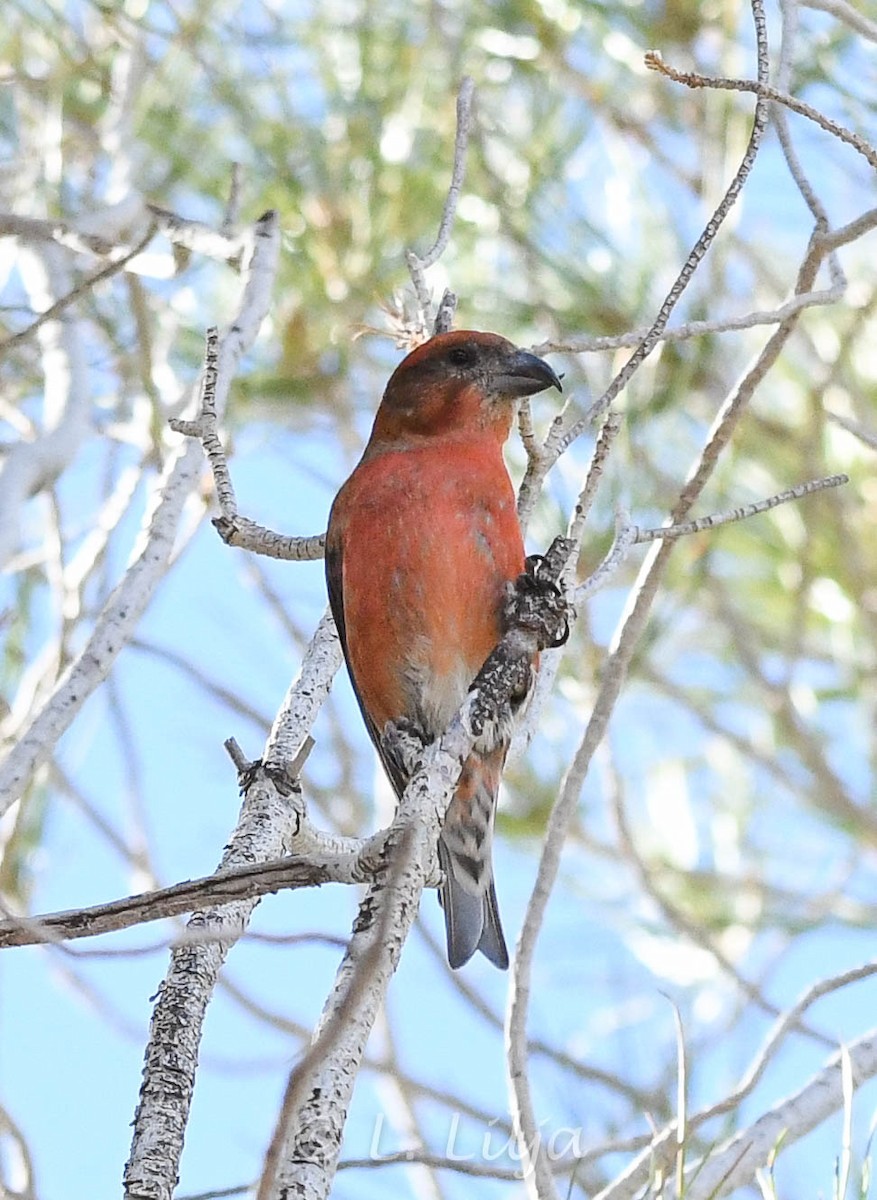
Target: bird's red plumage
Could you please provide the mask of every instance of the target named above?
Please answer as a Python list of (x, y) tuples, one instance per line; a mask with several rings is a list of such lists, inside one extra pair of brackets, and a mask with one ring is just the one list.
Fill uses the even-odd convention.
[[(370, 733), (399, 792), (406, 782), (388, 758), (382, 739), (389, 722), (412, 721), (431, 739), (441, 734), (464, 699), (470, 683), (502, 635), (501, 616), (505, 587), (524, 569), (524, 551), (512, 487), (501, 452), (512, 423), (516, 397), (559, 383), (549, 367), (496, 335), (461, 331), (434, 338), (406, 358), (389, 381), (363, 458), (333, 503), (327, 536), (326, 561), (330, 598), (354, 687)], [(469, 756), (447, 815), (439, 850), (446, 876), (443, 895), (451, 963), (459, 966), (479, 947), (501, 967), (508, 962), (497, 913), (490, 860), (493, 813), (507, 745), (501, 742)]]
[(334, 533), (344, 541), (342, 576), (347, 656), (361, 699), (379, 728), (418, 707), (432, 735), (442, 732), (461, 701), (469, 684), (500, 637), (499, 614), (504, 583), (523, 571), (524, 551), (515, 509), (515, 498), (496, 439), (482, 436), (466, 443), (432, 439), (417, 447), (367, 458), (339, 495), (333, 515)]

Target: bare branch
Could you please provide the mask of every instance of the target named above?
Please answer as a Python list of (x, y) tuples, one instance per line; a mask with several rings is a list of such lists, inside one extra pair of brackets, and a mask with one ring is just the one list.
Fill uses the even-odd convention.
[(588, 516), (613, 444), (622, 426), (622, 416), (610, 409), (607, 413), (599, 436), (595, 444), (594, 450), (584, 483), (576, 503), (568, 526), (567, 535), (573, 540), (577, 547), (581, 545)]
[(833, 411), (828, 411), (826, 414), (830, 420), (857, 438), (865, 445), (872, 449), (877, 450), (877, 433), (866, 428), (860, 423)]
[(262, 526), (248, 518), (237, 514), (231, 521), (221, 517), (213, 519), (213, 523), (222, 539), (227, 545), (247, 550), (260, 555), (286, 561), (311, 561), (323, 558), (325, 546), (325, 534), (303, 536), (299, 537), (281, 534)]
[(817, 492), (847, 484), (850, 478), (845, 474), (838, 474), (803, 483), (763, 500), (739, 507), (724, 513), (710, 515), (696, 520), (668, 526), (642, 529), (635, 529), (633, 544), (641, 544), (649, 541), (674, 539), (712, 529), (757, 515), (789, 502)]
[[(143, 547), (137, 559), (130, 565), (104, 607), (83, 650), (0, 767), (0, 814), (16, 800), (36, 769), (48, 757), (62, 732), (67, 729), (83, 704), (108, 673), (120, 650), (131, 636), (154, 591), (167, 569), (184, 503), (198, 486), (201, 458), (194, 444), (173, 448), (157, 486), (155, 500), (149, 511)], [(224, 407), (236, 363), (257, 334), (268, 305), (279, 249), (279, 236), (276, 215), (269, 212), (256, 225), (253, 255), (245, 282), (239, 314), (223, 340), (216, 394), (217, 409)]]
[(96, 272), (82, 280), (69, 292), (40, 314), (30, 325), (0, 342), (0, 357), (4, 356), (14, 346), (28, 339), (46, 322), (56, 319), (63, 311), (101, 283), (122, 271), (139, 255), (155, 234), (155, 226), (151, 224), (146, 233), (134, 247)]
[(172, 419), (168, 422), (173, 430), (185, 436), (200, 439), (212, 470), (220, 508), (224, 516), (235, 516), (237, 509), (233, 487), (217, 430), (216, 392), (219, 334), (216, 326), (207, 330), (205, 357), (201, 380), (201, 406), (199, 416), (194, 420)]
[(100, 256), (109, 255), (118, 249), (114, 242), (96, 234), (81, 232), (72, 225), (61, 221), (53, 221), (10, 213), (0, 213), (0, 237), (15, 236), (26, 242), (54, 241), (67, 248), (76, 251)]
[(369, 844), (367, 840), (350, 839), (351, 849), (325, 852), (309, 849), (306, 856), (294, 854), (266, 862), (258, 862), (220, 870), (212, 874), (159, 889), (84, 908), (31, 917), (11, 916), (0, 922), (0, 949), (45, 943), (57, 944), (63, 941), (96, 936), (234, 901), (255, 899), (283, 890), (318, 886), (330, 882), (357, 884), (365, 882), (370, 873), (360, 861), (360, 851)]
[[(157, 205), (146, 203), (135, 193), (131, 193), (123, 205), (91, 212), (87, 222), (54, 221), (9, 213), (0, 213), (0, 236), (15, 236), (29, 243), (53, 241), (78, 253), (116, 259), (127, 254), (129, 248), (118, 237), (147, 224), (152, 227), (153, 235), (160, 234), (174, 245), (198, 255), (227, 262), (234, 267), (240, 266), (250, 240), (250, 233), (246, 229), (235, 233), (227, 222), (229, 209), (226, 213), (222, 229), (218, 231), (205, 223), (185, 218)], [(234, 166), (230, 202), (234, 199)], [(176, 269), (170, 261), (168, 274)], [(135, 261), (130, 267), (136, 271), (139, 265)]]
[(337, 1170), (377, 1169), (390, 1166), (417, 1164), (423, 1164), (437, 1170), (446, 1170), (471, 1177), (493, 1179), (505, 1182), (520, 1182), (522, 1177), (519, 1169), (509, 1169), (456, 1157), (449, 1157), (417, 1149), (408, 1149), (380, 1155), (379, 1157), (363, 1159), (343, 1159), (339, 1161)]
[[(833, 287), (793, 296), (777, 308), (768, 310), (754, 310), (744, 315), (690, 322), (664, 329), (658, 338), (659, 342), (673, 343), (703, 336), (750, 329), (763, 325), (778, 324), (806, 308), (825, 306), (837, 302), (843, 290)], [(593, 353), (637, 346), (649, 332), (646, 327), (617, 335), (598, 337), (584, 337), (571, 340), (542, 342), (532, 348), (535, 353)], [(868, 230), (859, 228), (848, 240), (853, 240)]]
[(457, 123), (451, 180), (435, 241), (422, 257), (411, 250), (406, 251), (406, 260), (420, 307), (425, 317), (431, 310), (431, 297), (425, 278), (425, 271), (439, 259), (447, 245), (460, 196), (465, 173), (466, 156), (472, 123), (472, 102), (474, 94), (474, 80), (466, 75), (461, 83), (457, 99)]
[[(175, 1185), (196, 1072), (201, 1033), (207, 1006), (229, 948), (244, 930), (257, 900), (249, 899), (199, 910), (186, 926), (190, 935), (206, 929), (209, 940), (176, 947), (152, 1019), (139, 1104), (135, 1114), (131, 1153), (125, 1169), (126, 1194), (141, 1200), (169, 1200)], [(265, 862), (293, 849), (309, 855), (315, 836), (305, 822), (302, 801), (296, 793), (281, 794), (267, 769), (258, 772), (246, 790), (238, 823), (220, 862), (219, 871)], [(328, 615), (323, 618), (303, 658), (298, 678), (292, 684), (266, 744), (265, 762), (291, 763), (306, 739), (315, 716), (324, 701), (341, 656), (334, 625)]]
[[(652, 325), (635, 352), (613, 380), (585, 419), (574, 422), (559, 443), (558, 454), (562, 453), (583, 431), (594, 417), (607, 410), (657, 344), (668, 322), (670, 315), (738, 197), (755, 161), (767, 121), (768, 108), (764, 97), (758, 96), (749, 141), (738, 169), (725, 194), (691, 251), (676, 280), (667, 294)], [(766, 84), (768, 73), (768, 58), (765, 19), (761, 0), (753, 0), (752, 7), (757, 36), (758, 80)]]
[(457, 295), (450, 290), (446, 289), (439, 304), (434, 321), (433, 332), (436, 335), (450, 331), (452, 327), (457, 305)]
[(631, 548), (636, 542), (637, 528), (630, 523), (628, 511), (619, 505), (616, 511), (616, 529), (612, 544), (604, 559), (586, 580), (574, 589), (574, 602), (577, 608), (588, 598), (602, 588), (615, 573), (626, 558)]
[(877, 42), (877, 22), (871, 20), (846, 0), (801, 0), (802, 6), (829, 13), (867, 39)]
[[(780, 104), (773, 108), (772, 116), (789, 172), (809, 209), (818, 227), (827, 228), (829, 224), (828, 214), (804, 170), (794, 146), (789, 126), (787, 110)], [(779, 60), (777, 68), (777, 77), (778, 90), (787, 91), (792, 77), (794, 49), (799, 31), (799, 10), (797, 0), (779, 0), (782, 19)], [(843, 285), (843, 278), (835, 255), (829, 258), (829, 268), (833, 283)]]
[[(396, 967), (382, 961), (386, 944), (396, 922), (411, 920), (404, 910), (417, 907), (419, 892), (414, 897), (414, 905), (399, 885), (414, 865), (415, 830), (409, 825), (397, 843), (387, 840), (383, 868), (386, 878), (374, 883), (371, 890), (384, 889), (387, 899), (380, 905), (376, 920), (367, 898), (360, 910), (350, 949), (339, 971), (344, 986), (336, 986), (333, 995), (334, 1003), (326, 1007), (306, 1054), (290, 1073), (277, 1122), (266, 1154), (256, 1200), (270, 1200), (274, 1194), (284, 1146), (291, 1133), (297, 1145), (311, 1140), (321, 1132), (312, 1125), (302, 1130), (298, 1121), (314, 1072), (323, 1073), (324, 1063), (336, 1054), (341, 1036), (349, 1037), (351, 1028), (368, 1013), (374, 1000), (382, 999), (387, 981), (379, 981), (378, 972)], [(343, 1123), (347, 1105), (334, 1113), (334, 1124)], [(358, 938), (363, 945), (353, 948)]]
[(219, 434), (216, 401), (218, 331), (212, 327), (206, 334), (206, 349), (200, 413), (194, 420), (171, 419), (169, 423), (173, 430), (187, 437), (200, 440), (212, 471), (221, 515), (213, 520), (213, 524), (226, 544), (283, 560), (303, 561), (321, 558), (324, 552), (325, 536), (295, 537), (279, 534), (239, 515), (229, 467)]
[(877, 226), (877, 208), (872, 208), (846, 225), (833, 230), (828, 229), (818, 231), (817, 238), (822, 248), (827, 252), (834, 250), (859, 238)]
[(705, 76), (692, 72), (681, 72), (668, 65), (657, 51), (650, 51), (644, 56), (645, 66), (671, 79), (693, 89), (703, 88), (753, 93), (763, 99), (778, 103), (812, 121), (839, 140), (851, 146), (868, 161), (869, 165), (877, 170), (877, 151), (862, 138), (809, 105), (786, 93), (781, 92), (765, 83), (748, 80)]

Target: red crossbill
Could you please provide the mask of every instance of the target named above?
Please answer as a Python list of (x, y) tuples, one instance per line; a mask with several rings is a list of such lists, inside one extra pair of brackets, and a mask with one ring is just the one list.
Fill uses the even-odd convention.
[[(518, 399), (561, 384), (549, 364), (493, 333), (457, 331), (436, 336), (408, 355), (389, 379), (364, 455), (332, 505), (326, 543), (326, 569), (329, 597), (352, 682), (366, 725), (397, 795), (403, 793), (410, 770), (392, 748), (393, 732), (405, 727), (429, 741), (441, 735), (465, 698), (471, 682), (502, 635), (502, 612), (508, 586), (524, 569), (525, 556), (513, 489), (502, 455)], [(505, 727), (490, 746), (478, 744), (465, 762), (440, 835), (441, 892), (450, 965), (459, 968), (479, 949), (500, 969), (508, 966), (508, 955), (498, 913), (491, 858), (494, 811), (510, 733)]]

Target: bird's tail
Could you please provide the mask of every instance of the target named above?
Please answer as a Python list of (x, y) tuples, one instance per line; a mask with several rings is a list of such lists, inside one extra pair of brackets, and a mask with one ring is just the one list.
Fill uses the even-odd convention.
[(444, 876), (440, 894), (446, 924), (448, 959), (452, 968), (462, 967), (478, 949), (500, 969), (508, 968), (509, 958), (500, 921), (492, 872), (492, 842), (494, 813), (506, 748), (503, 744), (488, 754), (472, 753), (464, 765), (456, 791), (448, 809), (439, 843), (439, 857)]

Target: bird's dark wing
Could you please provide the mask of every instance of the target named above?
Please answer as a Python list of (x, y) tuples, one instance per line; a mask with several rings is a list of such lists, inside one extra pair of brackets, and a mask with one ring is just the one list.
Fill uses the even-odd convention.
[(397, 763), (388, 753), (379, 730), (364, 706), (348, 654), (343, 596), (342, 548), (339, 540), (333, 539), (330, 533), (327, 537), (325, 553), (325, 571), (329, 601), (354, 693), (369, 735), (377, 751), (387, 775), (397, 795), (401, 796), (409, 779)]

